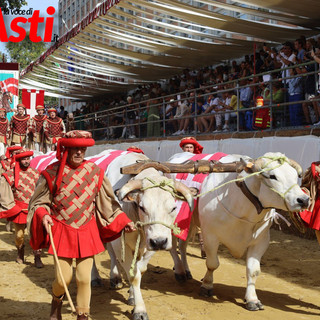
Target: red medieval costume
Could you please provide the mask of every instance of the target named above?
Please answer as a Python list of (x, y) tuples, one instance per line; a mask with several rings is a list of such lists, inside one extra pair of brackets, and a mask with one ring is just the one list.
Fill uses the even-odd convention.
[(0, 214), (0, 218), (5, 218), (14, 223), (15, 233), (16, 235), (15, 240), (18, 251), (18, 255), (17, 262), (22, 263), (24, 262), (24, 231), (27, 221), (28, 205), (35, 189), (35, 186), (40, 174), (39, 174), (38, 170), (31, 168), (30, 165), (26, 166), (22, 166), (20, 162), (25, 159), (29, 159), (33, 155), (33, 151), (27, 151), (21, 148), (14, 156), (15, 161), (15, 166), (11, 169), (2, 174), (0, 181), (0, 191), (1, 189), (0, 206), (1, 210)]
[[(72, 278), (72, 258), (77, 258), (77, 276), (82, 277), (83, 281), (78, 285), (77, 300), (77, 311), (79, 319), (88, 319), (91, 292), (90, 285), (90, 277), (93, 260), (93, 256), (104, 250), (103, 242), (112, 240), (120, 236), (120, 232), (130, 221), (116, 200), (110, 183), (104, 175), (104, 171), (92, 162), (84, 161), (76, 167), (69, 164), (68, 156), (69, 148), (81, 149), (95, 144), (89, 132), (81, 131), (69, 131), (66, 136), (58, 141), (57, 152), (57, 158), (61, 161), (51, 164), (46, 170), (42, 171), (35, 193), (29, 205), (28, 223), (31, 235), (30, 245), (35, 249), (42, 248), (49, 245), (48, 235), (43, 227), (43, 222), (47, 214), (53, 219), (52, 233), (59, 260), (67, 285), (69, 284)], [(51, 316), (61, 317), (62, 298), (65, 292), (61, 283), (57, 278), (53, 283), (53, 295)], [(53, 251), (50, 244), (48, 252), (52, 255)]]
[[(57, 145), (58, 140), (62, 138), (64, 135), (66, 131), (65, 129), (65, 125), (62, 118), (55, 116), (54, 118), (48, 117), (43, 123), (43, 127), (45, 138), (45, 142), (47, 145), (49, 150), (54, 150), (56, 145)], [(53, 108), (49, 109), (48, 108), (48, 113), (54, 112), (57, 113), (57, 110)]]
[(310, 168), (307, 169), (302, 180), (302, 186), (309, 190), (310, 194), (310, 197), (312, 200), (308, 209), (300, 212), (301, 217), (308, 227), (316, 230), (320, 230), (320, 161), (312, 163)]
[(20, 146), (9, 146), (11, 147), (7, 147), (6, 152), (4, 157), (5, 158), (0, 160), (0, 174), (1, 174), (13, 168), (14, 164), (14, 160), (13, 156), (17, 151), (22, 149), (22, 147)]
[[(0, 143), (3, 143), (6, 147), (9, 143), (8, 142), (8, 140), (10, 137), (10, 128), (8, 119), (5, 116), (4, 118), (0, 118)], [(4, 112), (4, 115), (6, 111), (4, 108), (0, 108), (0, 111)]]
[[(36, 115), (30, 119), (29, 128), (29, 132), (32, 134), (33, 138), (34, 149), (37, 151), (41, 151), (44, 152), (44, 135), (43, 124), (44, 122), (47, 118), (47, 116), (43, 114), (44, 115)], [(44, 110), (44, 106), (39, 105), (35, 107), (37, 111), (42, 110)]]
[[(11, 143), (11, 144), (25, 146), (27, 142), (27, 136), (29, 125), (30, 115), (24, 115), (16, 114), (18, 115), (13, 115), (10, 122), (10, 128), (12, 136)], [(16, 107), (21, 107), (25, 109), (24, 105), (20, 104)]]

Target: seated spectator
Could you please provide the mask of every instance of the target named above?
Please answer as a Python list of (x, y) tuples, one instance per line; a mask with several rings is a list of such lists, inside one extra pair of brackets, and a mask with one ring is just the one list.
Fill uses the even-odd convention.
[(172, 134), (172, 133), (177, 131), (177, 121), (175, 118), (176, 111), (178, 102), (174, 99), (170, 99), (169, 103), (167, 104), (165, 112), (166, 128), (166, 133), (167, 135)]

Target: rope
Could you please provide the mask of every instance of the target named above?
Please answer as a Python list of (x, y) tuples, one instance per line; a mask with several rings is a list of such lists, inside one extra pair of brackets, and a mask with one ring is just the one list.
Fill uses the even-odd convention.
[[(137, 260), (138, 254), (141, 238), (141, 232), (144, 226), (158, 224), (160, 224), (172, 230), (173, 235), (178, 235), (181, 231), (179, 227), (175, 224), (169, 225), (161, 221), (144, 222), (138, 221), (136, 221), (134, 226), (138, 231), (139, 232), (137, 238), (133, 259), (130, 266), (129, 275), (134, 278), (134, 268)], [(122, 245), (121, 252), (121, 259), (123, 263), (125, 260), (125, 233), (123, 229), (121, 236), (121, 247)]]

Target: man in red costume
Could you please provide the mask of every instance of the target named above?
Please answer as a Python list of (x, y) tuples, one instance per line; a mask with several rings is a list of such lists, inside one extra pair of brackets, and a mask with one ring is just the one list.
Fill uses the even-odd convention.
[[(180, 146), (184, 152), (188, 152), (196, 154), (201, 154), (203, 150), (203, 148), (199, 143), (194, 137), (185, 137), (187, 138), (182, 138), (180, 142)], [(201, 256), (202, 258), (206, 258), (206, 253), (204, 247), (202, 235), (200, 230), (198, 228), (198, 234), (200, 245), (201, 252)]]
[(300, 212), (300, 217), (308, 227), (314, 229), (319, 243), (320, 245), (320, 162), (314, 162), (306, 171), (303, 177), (302, 182), (302, 188), (308, 189), (305, 192), (309, 192), (311, 201), (308, 209)]
[(182, 138), (180, 142), (180, 146), (184, 152), (188, 152), (196, 154), (201, 154), (203, 149), (203, 148), (197, 141), (194, 137), (185, 137), (187, 138)]
[(4, 108), (0, 108), (0, 143), (3, 143), (6, 148), (9, 144), (8, 141), (10, 137), (10, 128), (8, 119), (6, 117), (6, 109)]
[[(31, 237), (30, 243), (34, 250), (48, 246), (49, 223), (52, 227), (53, 239), (64, 278), (67, 285), (72, 281), (72, 260), (76, 258), (77, 302), (77, 319), (84, 320), (88, 318), (91, 294), (91, 271), (94, 255), (104, 251), (103, 242), (110, 241), (118, 237), (123, 229), (128, 232), (135, 230), (133, 224), (122, 210), (115, 197), (111, 184), (105, 176), (104, 171), (91, 161), (84, 161), (86, 148), (95, 144), (90, 132), (83, 131), (71, 131), (58, 141), (57, 150), (57, 157), (59, 161), (54, 163), (42, 172), (36, 189), (29, 206), (28, 225)], [(65, 291), (56, 266), (55, 279), (52, 285), (52, 293), (53, 297), (51, 307), (50, 320), (61, 319), (61, 307)], [(52, 245), (47, 252), (53, 254)]]
[(54, 108), (49, 108), (48, 111), (49, 117), (44, 121), (43, 126), (45, 138), (45, 140), (48, 150), (52, 150), (52, 151), (56, 150), (57, 143), (59, 139), (61, 139), (64, 135), (66, 131), (65, 129), (65, 125), (62, 118), (58, 117), (57, 114), (57, 110)]
[(44, 135), (43, 124), (47, 117), (44, 113), (45, 112), (44, 107), (45, 106), (39, 105), (35, 107), (38, 114), (31, 118), (30, 120), (29, 127), (29, 131), (32, 135), (33, 148), (35, 151), (39, 151), (44, 152), (46, 151), (44, 147)]
[(14, 160), (13, 157), (14, 155), (17, 151), (22, 149), (22, 147), (20, 146), (9, 146), (11, 147), (7, 147), (5, 155), (1, 156), (0, 159), (0, 174), (1, 174), (7, 171), (12, 168), (13, 168), (14, 164)]
[[(33, 154), (33, 151), (29, 151), (22, 149), (17, 151), (14, 156), (15, 162), (14, 168), (10, 169), (2, 174), (0, 181), (0, 191), (1, 195), (0, 200), (0, 218), (6, 218), (14, 223), (15, 235), (15, 243), (18, 251), (18, 255), (16, 261), (20, 264), (24, 263), (24, 231), (26, 226), (27, 220), (28, 206), (30, 199), (34, 192), (36, 183), (39, 177), (39, 173), (37, 170), (30, 167), (30, 158)], [(41, 251), (34, 251), (35, 259), (35, 263), (36, 267), (43, 267), (40, 257)]]
[(10, 123), (10, 129), (12, 134), (11, 145), (15, 145), (26, 146), (27, 142), (27, 136), (29, 125), (30, 116), (25, 113), (26, 107), (22, 104), (18, 104), (17, 107), (17, 114), (12, 116)]

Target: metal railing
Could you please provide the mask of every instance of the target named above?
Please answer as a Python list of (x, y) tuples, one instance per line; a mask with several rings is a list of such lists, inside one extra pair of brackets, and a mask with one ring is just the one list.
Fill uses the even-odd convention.
[[(314, 71), (297, 75), (282, 77), (281, 80), (286, 88), (290, 79), (314, 76), (314, 92), (317, 92), (318, 84), (317, 73), (318, 75), (318, 64), (312, 61), (305, 63), (258, 74), (239, 79), (217, 84), (212, 84), (196, 89), (179, 92), (165, 96), (149, 99), (126, 105), (109, 108), (96, 112), (82, 115), (74, 117), (75, 128), (91, 131), (95, 140), (114, 140), (122, 138), (124, 139), (128, 138), (165, 137), (172, 134), (172, 127), (175, 127), (174, 122), (179, 125), (179, 122), (187, 119), (193, 126), (189, 124), (195, 135), (199, 134), (199, 119), (202, 117), (223, 117), (229, 113), (233, 122), (229, 130), (236, 131), (261, 130), (286, 129), (292, 126), (288, 117), (287, 110), (293, 105), (302, 104), (320, 101), (319, 97), (312, 99), (312, 101), (304, 99), (298, 101), (290, 102), (286, 99), (280, 103), (273, 103), (273, 83), (281, 81), (275, 75), (290, 69), (301, 68), (311, 64), (315, 64)], [(225, 110), (221, 111), (217, 110), (212, 114), (199, 113), (197, 107), (199, 99), (205, 99), (211, 94), (218, 96), (226, 92), (232, 91), (237, 98), (237, 107), (233, 110)], [(185, 100), (189, 100), (190, 106), (194, 105), (195, 111), (193, 115), (189, 114), (175, 119), (166, 119), (166, 107), (173, 96), (186, 96)], [(252, 88), (257, 98), (258, 87), (263, 83), (269, 85), (269, 94), (270, 98), (268, 104), (263, 106), (256, 106), (256, 99), (253, 99), (253, 103), (249, 106), (241, 108), (241, 90), (248, 87)], [(254, 127), (249, 129), (243, 125), (243, 118), (250, 113), (253, 120), (257, 112), (265, 109), (269, 109), (269, 114), (264, 116), (269, 117), (269, 123), (267, 127), (262, 128)], [(266, 75), (270, 76), (269, 82), (263, 82), (255, 81)], [(254, 82), (250, 84), (240, 85), (241, 81), (254, 78)], [(174, 104), (182, 101), (178, 99), (174, 99)], [(189, 95), (192, 91), (194, 95), (191, 99)], [(287, 97), (287, 92), (284, 92), (284, 97)], [(154, 113), (149, 113), (151, 108)], [(223, 89), (217, 90), (217, 86)], [(119, 124), (120, 119), (124, 122)], [(300, 107), (302, 116), (302, 108)]]

